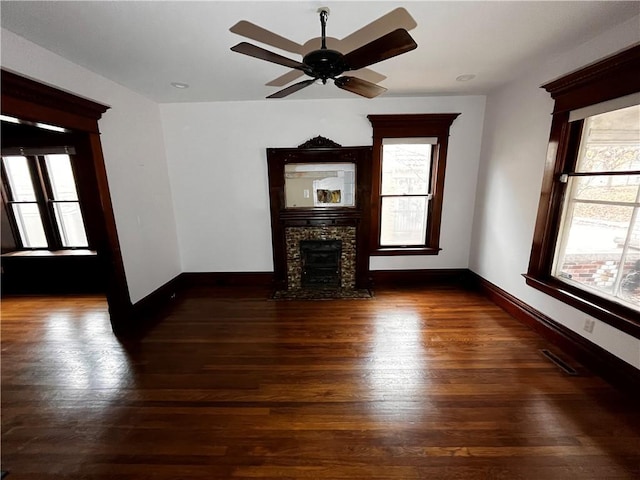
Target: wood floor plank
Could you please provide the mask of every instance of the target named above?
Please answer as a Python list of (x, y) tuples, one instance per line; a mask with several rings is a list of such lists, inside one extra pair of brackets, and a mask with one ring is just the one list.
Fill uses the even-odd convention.
[(160, 321), (142, 340), (119, 341), (111, 333), (106, 302), (99, 296), (2, 298), (2, 469), (11, 471), (8, 480), (151, 479), (323, 479), (404, 479), (640, 479), (640, 411), (636, 400), (628, 398), (557, 350), (580, 374), (569, 377), (539, 352), (553, 347), (479, 294), (455, 288), (401, 288), (376, 291), (374, 299), (323, 301), (271, 301), (263, 288), (194, 288), (178, 297)]

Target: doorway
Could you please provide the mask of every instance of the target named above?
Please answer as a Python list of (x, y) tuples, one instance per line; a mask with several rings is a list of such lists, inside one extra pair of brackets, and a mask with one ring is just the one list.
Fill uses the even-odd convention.
[(103, 289), (107, 299), (112, 327), (115, 333), (124, 331), (128, 328), (132, 305), (129, 295), (117, 234), (100, 140), (98, 121), (109, 107), (91, 101), (6, 71), (1, 70), (2, 91), (1, 108), (2, 115), (16, 119), (22, 125), (29, 127), (44, 124), (62, 129), (66, 142), (72, 142), (74, 149), (74, 162), (76, 166), (79, 201), (82, 205), (87, 235), (91, 243), (91, 249), (95, 254), (99, 272), (103, 277)]

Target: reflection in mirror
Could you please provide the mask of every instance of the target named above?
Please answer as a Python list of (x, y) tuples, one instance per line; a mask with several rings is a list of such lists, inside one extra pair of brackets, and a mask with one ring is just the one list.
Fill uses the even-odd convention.
[(318, 163), (310, 164), (285, 164), (285, 208), (308, 208), (319, 207), (323, 208), (342, 207), (355, 207), (355, 180), (356, 176), (355, 163)]

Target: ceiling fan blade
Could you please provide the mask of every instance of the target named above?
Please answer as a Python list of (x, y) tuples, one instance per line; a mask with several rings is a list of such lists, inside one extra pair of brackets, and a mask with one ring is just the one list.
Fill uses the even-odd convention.
[(366, 68), (351, 72), (359, 78), (375, 84), (379, 83), (383, 81), (388, 77), (370, 69)]
[(265, 84), (268, 86), (277, 86), (281, 87), (286, 85), (298, 79), (304, 75), (304, 73), (298, 70), (292, 70), (282, 75)]
[(340, 51), (351, 51), (375, 38), (383, 34), (399, 28), (403, 28), (408, 31), (416, 28), (417, 23), (405, 8), (400, 7), (393, 10), (340, 40), (340, 48), (334, 48)]
[(314, 83), (316, 79), (310, 79), (297, 83), (266, 97), (267, 98), (283, 98), (304, 88)]
[(273, 47), (293, 53), (303, 55), (302, 46), (288, 39), (263, 28), (250, 22), (242, 20), (235, 24), (229, 29), (231, 32)]
[(417, 44), (405, 29), (398, 29), (381, 37), (348, 53), (344, 57), (345, 62), (349, 65), (349, 70), (356, 70), (379, 62), (407, 52), (417, 48)]
[(373, 98), (385, 92), (388, 89), (375, 84), (355, 77), (347, 76), (343, 76), (335, 79), (335, 84), (338, 88), (369, 98)]
[(304, 70), (305, 67), (302, 63), (285, 57), (248, 43), (246, 42), (242, 42), (231, 48), (232, 51), (270, 62), (299, 70)]

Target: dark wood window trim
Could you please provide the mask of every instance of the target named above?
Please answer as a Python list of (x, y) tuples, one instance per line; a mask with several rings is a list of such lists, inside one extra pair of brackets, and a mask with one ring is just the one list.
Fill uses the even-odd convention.
[(574, 110), (635, 93), (640, 91), (640, 46), (635, 46), (542, 86), (555, 100), (551, 130), (541, 194), (529, 266), (525, 278), (527, 284), (555, 298), (603, 321), (635, 337), (640, 339), (640, 320), (634, 310), (553, 278), (551, 274), (554, 251), (559, 233), (562, 209), (566, 185), (560, 181), (560, 176), (571, 168), (575, 160), (575, 142), (581, 121), (573, 125), (569, 123), (569, 111)]
[[(439, 241), (444, 189), (447, 150), (450, 126), (461, 113), (446, 113), (444, 114), (412, 114), (372, 115), (368, 116), (373, 128), (373, 154), (372, 177), (371, 218), (371, 241), (370, 254), (378, 256), (411, 255), (437, 255), (441, 249)], [(413, 137), (437, 137), (437, 142), (432, 151), (432, 165), (430, 192), (433, 196), (428, 205), (428, 215), (427, 228), (424, 246), (398, 246), (388, 247), (380, 245), (381, 186), (382, 172), (382, 146), (384, 138), (410, 138)]]

